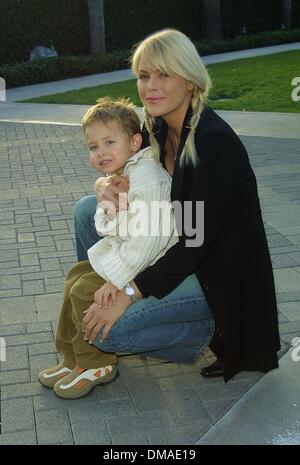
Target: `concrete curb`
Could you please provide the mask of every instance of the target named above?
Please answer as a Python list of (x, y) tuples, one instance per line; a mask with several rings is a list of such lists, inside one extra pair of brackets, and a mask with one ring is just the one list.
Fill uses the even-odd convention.
[(298, 368), (292, 358), (292, 353), (294, 349), (290, 349), (279, 361), (280, 368), (268, 373), (257, 381), (243, 396), (196, 444), (201, 445), (207, 444), (214, 445), (285, 445), (300, 444), (300, 396), (298, 387), (300, 362)]

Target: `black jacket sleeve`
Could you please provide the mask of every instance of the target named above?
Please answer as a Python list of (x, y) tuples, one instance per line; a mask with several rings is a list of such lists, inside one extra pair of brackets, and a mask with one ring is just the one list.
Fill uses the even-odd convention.
[(150, 144), (149, 138), (149, 134), (146, 128), (145, 123), (144, 123), (142, 127), (142, 140), (141, 149), (143, 149), (149, 146)]
[[(243, 145), (234, 132), (229, 132), (215, 128), (207, 131), (198, 142), (197, 150), (200, 160), (199, 166), (192, 171), (192, 180), (188, 198), (180, 200), (184, 210), (186, 207), (185, 200), (189, 200), (192, 207), (193, 215), (196, 211), (196, 202), (204, 201), (204, 239), (201, 246), (195, 247), (187, 246), (187, 240), (192, 239), (186, 235), (184, 227), (179, 242), (166, 252), (156, 263), (137, 275), (135, 282), (144, 298), (152, 295), (158, 298), (162, 298), (170, 292), (189, 275), (195, 272), (209, 253), (213, 243), (217, 237), (234, 196), (235, 189), (242, 162), (247, 158), (247, 153)], [(176, 224), (177, 217), (175, 208)]]

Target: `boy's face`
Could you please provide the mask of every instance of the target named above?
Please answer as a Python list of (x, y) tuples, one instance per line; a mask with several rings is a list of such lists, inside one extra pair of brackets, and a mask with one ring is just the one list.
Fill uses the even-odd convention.
[(90, 161), (95, 169), (105, 174), (110, 173), (118, 173), (123, 167), (132, 154), (139, 150), (139, 145), (137, 143), (137, 139), (135, 136), (131, 137), (125, 133), (117, 122), (111, 122), (107, 124), (103, 124), (102, 122), (95, 121), (86, 126), (85, 134), (90, 156)]

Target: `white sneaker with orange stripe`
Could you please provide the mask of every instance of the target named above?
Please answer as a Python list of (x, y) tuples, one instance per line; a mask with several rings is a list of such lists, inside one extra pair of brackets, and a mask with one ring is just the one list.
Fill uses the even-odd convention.
[(110, 383), (117, 378), (119, 374), (117, 366), (110, 365), (94, 369), (85, 369), (76, 367), (66, 376), (55, 384), (54, 389), (55, 393), (60, 397), (67, 399), (75, 399), (83, 396), (90, 392), (96, 385), (105, 385)]
[(70, 369), (66, 367), (61, 363), (60, 364), (52, 368), (46, 369), (40, 372), (38, 376), (40, 383), (49, 388), (54, 388), (54, 385), (63, 378), (67, 376), (70, 372), (71, 374), (71, 369)]

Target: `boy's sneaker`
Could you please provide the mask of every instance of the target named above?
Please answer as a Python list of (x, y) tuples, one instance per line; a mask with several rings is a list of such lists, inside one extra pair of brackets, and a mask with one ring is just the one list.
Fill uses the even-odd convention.
[(68, 375), (71, 371), (72, 370), (64, 366), (60, 363), (60, 364), (52, 368), (46, 369), (40, 372), (38, 376), (40, 383), (49, 388), (54, 388), (54, 385), (63, 378)]
[(109, 365), (109, 366), (92, 369), (75, 368), (65, 377), (56, 383), (54, 387), (55, 393), (60, 397), (67, 399), (75, 399), (83, 396), (90, 392), (95, 386), (109, 384), (119, 376), (117, 365), (113, 366)]

